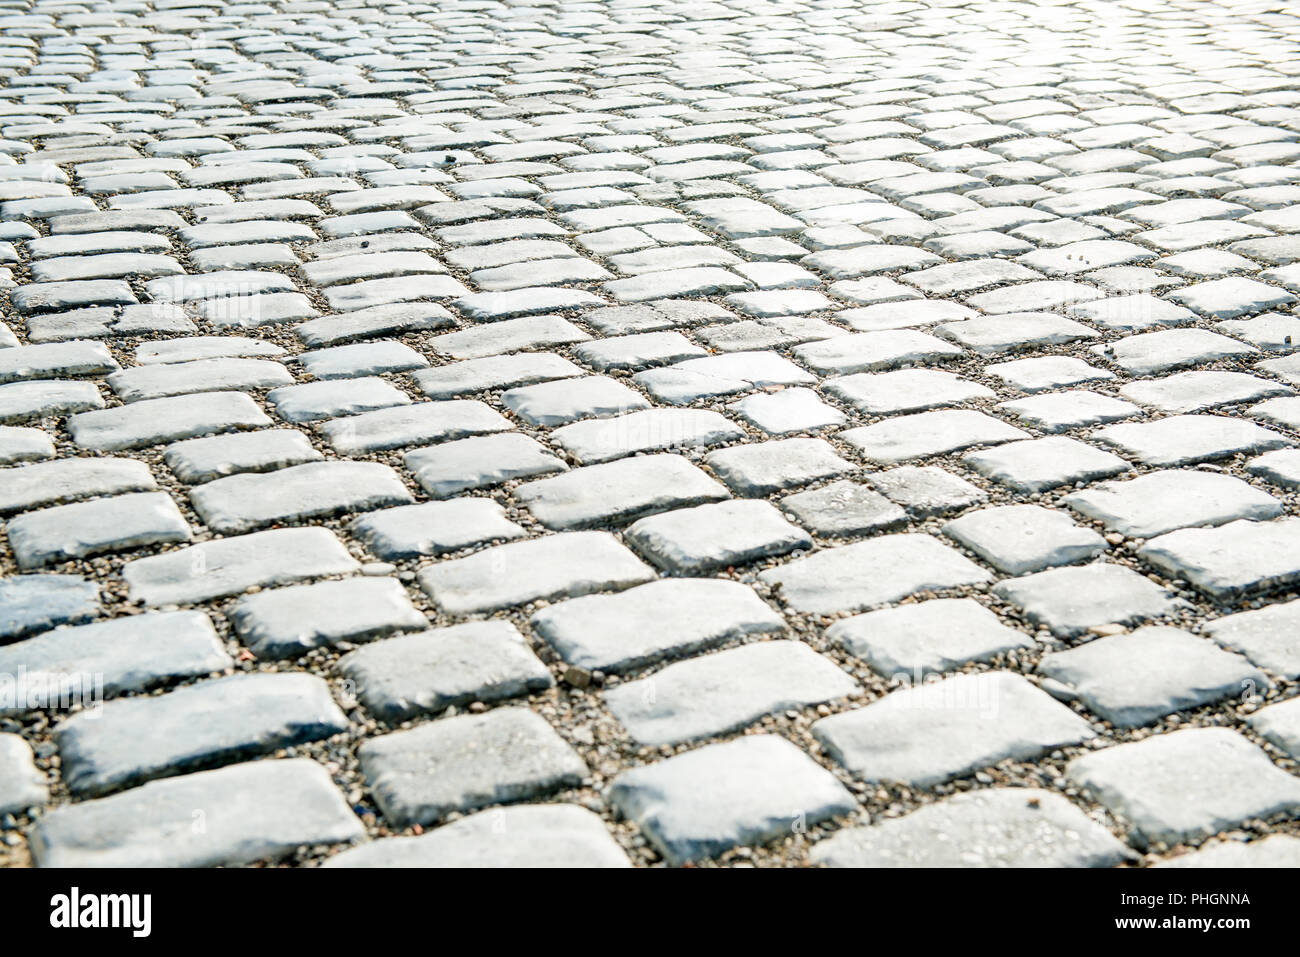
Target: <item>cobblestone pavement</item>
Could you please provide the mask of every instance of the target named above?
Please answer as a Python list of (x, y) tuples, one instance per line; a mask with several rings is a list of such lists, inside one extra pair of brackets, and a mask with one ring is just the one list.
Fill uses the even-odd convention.
[(1300, 863), (1300, 446), (1300, 19), (1271, 2), (656, 2), (0, 0), (0, 250), (8, 301), (0, 328), (0, 863), (41, 865), (416, 864), (1066, 865)]

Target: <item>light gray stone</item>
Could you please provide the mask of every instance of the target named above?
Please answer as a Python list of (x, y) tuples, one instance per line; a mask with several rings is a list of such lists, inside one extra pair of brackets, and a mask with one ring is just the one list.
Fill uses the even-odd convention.
[(1132, 841), (1141, 848), (1192, 841), (1235, 827), (1247, 820), (1300, 809), (1300, 781), (1273, 765), (1265, 753), (1236, 732), (1223, 728), (1192, 728), (1115, 746), (1075, 759), (1066, 767), (1069, 779), (1092, 792), (1100, 802), (1128, 823)]
[(783, 710), (798, 710), (855, 693), (860, 688), (852, 678), (804, 644), (794, 641), (769, 641), (752, 644), (671, 665), (643, 679), (621, 684), (605, 693), (606, 705), (640, 746), (672, 744), (720, 735), (749, 725), (762, 716)]
[(754, 634), (784, 632), (785, 621), (746, 585), (723, 579), (665, 579), (633, 588), (616, 595), (596, 595), (576, 598), (550, 606), (534, 614), (529, 622), (536, 633), (551, 643), (567, 662), (586, 669), (620, 673), (663, 657), (693, 653)]
[(840, 438), (859, 450), (871, 462), (886, 465), (896, 464), (907, 460), (955, 452), (977, 445), (991, 445), (1030, 437), (1028, 433), (978, 411), (970, 410), (940, 410), (896, 417), (840, 433)]
[(1270, 519), (1282, 514), (1282, 504), (1272, 496), (1232, 476), (1203, 471), (1165, 470), (1146, 474), (1128, 481), (1104, 483), (1093, 488), (1066, 496), (1063, 503), (1080, 514), (1100, 522), (1108, 529), (1133, 538), (1151, 538), (1181, 527), (1218, 525), (1238, 519)]
[(507, 433), (446, 442), (427, 449), (418, 449), (405, 455), (403, 463), (429, 495), (439, 498), (503, 483), (512, 479), (527, 478), (566, 470), (567, 466), (533, 439), (518, 433)]
[(185, 440), (173, 444), (164, 449), (163, 460), (181, 482), (188, 484), (197, 484), (241, 473), (259, 473), (322, 460), (322, 454), (314, 448), (303, 433), (289, 429), (272, 429)]
[(867, 782), (898, 782), (911, 787), (930, 787), (1008, 759), (1029, 760), (1061, 746), (1077, 744), (1095, 736), (1086, 721), (1017, 674), (997, 671), (963, 675), (896, 691), (866, 707), (825, 718), (812, 725), (813, 734), (833, 758), (856, 777)]
[(1095, 562), (1087, 566), (1053, 569), (1001, 582), (993, 587), (993, 592), (999, 597), (1021, 608), (1030, 621), (1048, 627), (1055, 635), (1063, 637), (1080, 635), (1097, 626), (1112, 624), (1128, 624), (1173, 613), (1186, 607), (1186, 603), (1174, 597), (1155, 583), (1124, 566)]
[(143, 492), (27, 512), (7, 522), (6, 531), (18, 567), (25, 571), (72, 559), (135, 548), (145, 545), (189, 541), (192, 537), (191, 528), (166, 492)]
[(218, 433), (270, 425), (272, 421), (249, 396), (239, 392), (212, 392), (203, 394), (171, 397), (134, 402), (123, 406), (79, 413), (68, 418), (67, 427), (76, 445), (95, 451), (113, 451), (143, 448), (175, 441)]
[(1088, 560), (1107, 550), (1108, 546), (1103, 538), (1091, 530), (1076, 526), (1067, 514), (1032, 505), (1006, 505), (971, 512), (943, 526), (943, 534), (966, 547), (1001, 571), (1014, 575), (1037, 571), (1050, 566), (1072, 564)]
[(1040, 439), (1009, 443), (993, 449), (969, 453), (962, 458), (964, 462), (988, 478), (1022, 492), (1039, 492), (1066, 485), (1109, 477), (1129, 470), (1129, 463), (1113, 454), (1066, 437), (1049, 437)]
[(812, 548), (812, 539), (804, 531), (786, 521), (775, 506), (761, 501), (728, 501), (671, 511), (641, 519), (627, 529), (625, 539), (639, 552), (660, 568), (679, 574), (706, 574), (723, 568), (742, 565), (802, 548)]
[(11, 640), (65, 624), (78, 624), (91, 620), (100, 613), (99, 585), (74, 575), (16, 575), (0, 580), (0, 638)]
[(1232, 614), (1207, 623), (1203, 627), (1204, 631), (1226, 648), (1239, 652), (1261, 667), (1289, 679), (1300, 677), (1300, 643), (1295, 637), (1300, 631), (1300, 602), (1293, 601), (1285, 603), (1270, 605), (1260, 609)]
[(609, 788), (609, 800), (623, 815), (636, 823), (670, 864), (679, 865), (717, 856), (738, 845), (761, 844), (796, 830), (856, 810), (856, 803), (845, 787), (791, 743), (772, 735), (750, 735), (735, 741), (712, 745), (622, 773)]
[(555, 681), (511, 623), (486, 620), (379, 641), (346, 655), (340, 662), (340, 671), (356, 684), (358, 696), (369, 712), (391, 724), (476, 701), (486, 702), (523, 696), (551, 688)]
[[(321, 845), (357, 841), (365, 837), (364, 827), (348, 807), (324, 768), (307, 758), (252, 762), (152, 783), (114, 796), (65, 806), (43, 817), (29, 837), (34, 860), (39, 867), (200, 867), (244, 864), (287, 857), (304, 845)], [(195, 811), (202, 811), (203, 828), (194, 829)]]
[(17, 734), (0, 733), (0, 814), (23, 814), (30, 808), (44, 805), (48, 797), (48, 786), (45, 775), (36, 767), (32, 750), (25, 740)]
[(474, 810), (491, 804), (515, 802), (579, 785), (589, 772), (585, 763), (540, 715), (520, 707), (504, 707), (486, 713), (449, 718), (368, 740), (358, 750), (363, 772), (386, 819), (396, 826), (435, 823), (453, 812)]
[(1184, 578), (1210, 597), (1222, 601), (1238, 595), (1249, 595), (1288, 587), (1300, 580), (1300, 519), (1284, 518), (1269, 522), (1258, 522), (1242, 519), (1214, 528), (1189, 528), (1171, 532), (1149, 541), (1138, 550), (1138, 558), (1173, 576)]

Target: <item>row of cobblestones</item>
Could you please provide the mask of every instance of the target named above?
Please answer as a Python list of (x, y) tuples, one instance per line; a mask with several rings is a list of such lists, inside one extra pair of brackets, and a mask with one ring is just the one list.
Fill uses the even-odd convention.
[(52, 866), (231, 865), (1296, 866), (1300, 855), (1300, 16), (1264, 2), (862, 2), (835, 0), (533, 2), (0, 0), (0, 572), (0, 863)]

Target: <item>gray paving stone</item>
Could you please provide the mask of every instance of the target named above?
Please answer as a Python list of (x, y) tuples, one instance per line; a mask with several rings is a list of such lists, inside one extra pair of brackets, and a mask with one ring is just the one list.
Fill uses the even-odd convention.
[(80, 624), (98, 616), (101, 610), (98, 584), (73, 575), (16, 575), (0, 581), (0, 638), (12, 640), (65, 624)]
[(882, 373), (862, 373), (828, 379), (824, 387), (828, 393), (842, 399), (868, 415), (888, 415), (910, 412), (920, 412), (943, 406), (958, 405), (971, 400), (994, 397), (995, 393), (986, 387), (961, 378), (952, 373), (928, 369), (905, 369)]
[(671, 511), (641, 519), (627, 529), (624, 537), (635, 549), (660, 568), (679, 574), (703, 574), (812, 546), (812, 539), (802, 530), (786, 521), (771, 503), (754, 501), (728, 501)]
[(144, 545), (190, 541), (192, 537), (191, 528), (166, 492), (142, 492), (27, 512), (7, 522), (6, 531), (19, 570), (27, 571), (73, 559), (136, 548)]
[(1291, 757), (1300, 754), (1300, 712), (1296, 708), (1297, 700), (1293, 698), (1281, 703), (1268, 706), (1249, 716), (1247, 720), (1254, 730), (1270, 743)]
[(1300, 839), (1280, 834), (1257, 839), (1246, 843), (1233, 840), (1206, 843), (1200, 850), (1155, 863), (1154, 868), (1276, 868), (1293, 867), (1300, 863)]
[[(207, 616), (199, 611), (179, 611), (133, 615), (86, 625), (56, 629), (0, 648), (0, 673), (15, 681), (13, 698), (0, 702), (0, 714), (16, 714), (40, 708), (53, 707), (77, 696), (114, 696), (124, 692), (145, 690), (162, 683), (219, 672), (234, 665)], [(18, 694), (18, 678), (24, 679), (22, 701)]]
[(431, 398), (442, 399), (493, 389), (500, 389), (581, 375), (582, 369), (565, 358), (548, 353), (532, 355), (502, 355), (456, 362), (416, 373), (413, 377), (420, 388)]
[(77, 445), (95, 451), (113, 451), (137, 449), (210, 434), (269, 425), (273, 422), (251, 398), (240, 392), (214, 392), (198, 395), (184, 395), (133, 402), (127, 405), (78, 413), (67, 420), (68, 431)]
[(598, 816), (582, 807), (562, 804), (506, 807), (475, 813), (415, 838), (401, 837), (372, 842), (331, 857), (322, 867), (399, 867), (624, 868), (632, 866), (625, 853), (612, 838)]
[(133, 367), (109, 376), (107, 382), (116, 394), (128, 403), (169, 396), (232, 390), (242, 392), (283, 386), (293, 381), (292, 377), (279, 362), (262, 359), (234, 358), (215, 358), (185, 362)]
[(911, 787), (928, 787), (963, 776), (1005, 760), (1028, 760), (1065, 745), (1077, 744), (1095, 736), (1086, 721), (1015, 673), (998, 671), (963, 675), (894, 692), (864, 708), (828, 717), (813, 724), (812, 733), (832, 757), (858, 779), (870, 782), (896, 781)]
[(418, 449), (405, 455), (403, 462), (424, 490), (433, 497), (439, 498), (494, 485), (513, 479), (530, 477), (566, 470), (567, 466), (533, 439), (517, 433), (505, 433), (446, 442), (428, 449)]
[(1132, 859), (1133, 852), (1095, 821), (1058, 794), (1033, 788), (990, 788), (957, 795), (924, 807), (901, 818), (883, 821), (874, 826), (847, 829), (816, 845), (811, 853), (812, 862), (836, 868), (902, 867), (1024, 868), (1031, 867), (1112, 867)]
[(859, 484), (848, 481), (838, 481), (816, 490), (796, 493), (783, 498), (780, 503), (781, 508), (807, 529), (815, 534), (826, 537), (851, 537), (895, 529), (906, 523), (907, 517), (903, 510), (883, 496)]
[(1234, 477), (1210, 472), (1183, 470), (1164, 470), (1143, 475), (1129, 481), (1104, 483), (1093, 488), (1066, 496), (1064, 503), (1080, 514), (1100, 522), (1108, 529), (1130, 537), (1146, 539), (1183, 527), (1218, 525), (1238, 519), (1270, 519), (1282, 514), (1282, 504), (1276, 498)]
[(729, 497), (728, 491), (680, 455), (660, 454), (622, 459), (572, 470), (563, 474), (526, 483), (516, 488), (516, 497), (541, 522), (549, 528), (564, 530), (631, 521), (644, 515), (675, 508), (722, 500)]
[(101, 343), (84, 341), (19, 346), (0, 349), (0, 383), (81, 376), (98, 376), (114, 372), (120, 368), (106, 346)]
[(956, 358), (962, 354), (962, 350), (927, 333), (909, 329), (896, 329), (877, 332), (867, 332), (840, 336), (799, 346), (794, 349), (794, 356), (816, 372), (842, 374), (882, 370)]
[(255, 674), (216, 679), (158, 696), (123, 699), (105, 704), (98, 713), (74, 715), (56, 728), (55, 737), (62, 760), (63, 778), (74, 795), (93, 796), (156, 778), (231, 762), (248, 756), (272, 752), (286, 746), (318, 740), (347, 730), (347, 722), (322, 679), (306, 674)]
[(202, 543), (156, 556), (129, 561), (121, 570), (131, 597), (151, 606), (199, 602), (240, 593), (250, 587), (283, 584), (319, 576), (351, 573), (359, 567), (333, 533), (324, 528), (276, 529)]
[(1039, 672), (1067, 687), (1093, 712), (1120, 729), (1147, 725), (1167, 715), (1230, 697), (1261, 693), (1270, 686), (1266, 677), (1243, 657), (1222, 650), (1213, 643), (1175, 628), (1148, 625), (1129, 634), (1099, 638), (1081, 646), (1045, 655), (1039, 664)]
[(633, 375), (633, 381), (645, 388), (656, 399), (674, 405), (685, 405), (702, 398), (731, 395), (768, 387), (813, 384), (817, 378), (776, 353), (763, 351), (724, 354), (688, 360), (670, 366), (643, 371)]
[[(429, 348), (450, 358), (466, 360), (502, 356), (506, 353), (556, 347), (586, 341), (591, 337), (572, 323), (556, 315), (538, 315), (506, 320), (438, 335), (427, 340)], [(466, 312), (465, 305), (460, 305), (461, 312)]]
[(681, 449), (704, 448), (744, 437), (745, 431), (717, 412), (701, 409), (647, 409), (605, 419), (573, 423), (554, 430), (550, 435), (555, 442), (582, 463), (598, 463), (638, 453)]
[(1129, 400), (1167, 412), (1183, 413), (1200, 411), (1218, 406), (1229, 405), (1275, 396), (1292, 394), (1293, 390), (1288, 386), (1243, 373), (1220, 371), (1192, 371), (1175, 374), (1159, 379), (1133, 382), (1121, 388), (1119, 393)]
[(1095, 338), (1097, 333), (1078, 322), (1051, 313), (1021, 312), (1010, 312), (1002, 315), (980, 317), (941, 324), (935, 328), (936, 334), (957, 343), (982, 355), (992, 355)]
[[(342, 843), (362, 840), (366, 833), (323, 767), (305, 757), (248, 763), (156, 782), (110, 797), (66, 806), (44, 816), (29, 836), (34, 860), (39, 867), (196, 867), (244, 864), (289, 856), (300, 846)], [(195, 811), (202, 812), (203, 828), (194, 829)]]
[(432, 502), (386, 509), (363, 516), (353, 521), (349, 529), (355, 537), (366, 544), (375, 555), (385, 560), (440, 554), (487, 542), (525, 537), (525, 530), (507, 518), (502, 506), (486, 498), (460, 498), (443, 502)]
[(838, 622), (827, 629), (826, 636), (885, 676), (919, 684), (928, 673), (940, 673), (958, 668), (971, 661), (986, 661), (1004, 653), (1033, 646), (1029, 637), (1000, 623), (995, 615), (971, 598), (931, 600), (862, 614)]
[(1098, 626), (1113, 624), (1130, 624), (1174, 613), (1186, 607), (1186, 603), (1176, 598), (1152, 581), (1123, 566), (1103, 563), (1096, 563), (1078, 567), (1057, 568), (1003, 581), (993, 587), (993, 594), (1019, 607), (1030, 621), (1047, 627), (1058, 637), (1078, 636)]
[(1240, 519), (1215, 528), (1184, 528), (1150, 540), (1137, 552), (1141, 560), (1173, 576), (1184, 578), (1210, 597), (1222, 601), (1238, 595), (1246, 595), (1286, 588), (1300, 578), (1300, 519), (1282, 518), (1267, 523)]
[(350, 455), (359, 455), (427, 442), (437, 442), (479, 434), (504, 431), (514, 428), (510, 421), (483, 403), (476, 400), (449, 400), (437, 402), (424, 402), (379, 409), (329, 420), (318, 424), (317, 429), (337, 452)]
[(180, 481), (189, 484), (196, 484), (236, 474), (266, 472), (290, 466), (319, 461), (323, 457), (302, 433), (292, 429), (272, 429), (252, 432), (223, 435), (181, 441), (168, 446), (163, 453), (164, 461)]
[(1092, 392), (1083, 390), (1035, 395), (1028, 398), (999, 403), (997, 408), (1013, 415), (1024, 424), (1046, 433), (1057, 433), (1091, 425), (1098, 425), (1123, 420), (1140, 414), (1140, 408), (1134, 404)]
[(665, 657), (698, 652), (747, 635), (785, 631), (784, 621), (748, 587), (737, 582), (717, 579), (667, 579), (638, 586), (616, 595), (591, 595), (562, 602), (534, 614), (530, 623), (534, 631), (551, 643), (567, 662), (587, 669), (618, 673)]
[(856, 469), (855, 465), (836, 454), (832, 446), (823, 439), (792, 438), (732, 447), (706, 454), (703, 462), (737, 493), (745, 496), (759, 497), (840, 475)]
[(649, 408), (650, 404), (644, 397), (613, 379), (602, 376), (588, 376), (574, 379), (566, 379), (514, 388), (502, 394), (501, 403), (525, 423), (536, 426), (551, 427), (565, 424), (581, 418), (609, 416), (624, 412)]
[(191, 503), (207, 525), (217, 532), (245, 532), (272, 524), (411, 503), (413, 498), (394, 470), (382, 464), (365, 462), (313, 462), (266, 473), (246, 473), (216, 480), (194, 488), (190, 493)]
[(1292, 440), (1251, 423), (1222, 416), (1198, 415), (1171, 416), (1154, 422), (1113, 424), (1092, 434), (1094, 438), (1116, 447), (1146, 464), (1160, 466), (1177, 466), (1229, 457), (1236, 454), (1262, 452), (1292, 444)]
[(48, 797), (48, 785), (45, 775), (36, 767), (32, 750), (25, 740), (17, 734), (0, 733), (0, 792), (0, 814), (23, 814), (30, 808), (44, 805)]
[(0, 465), (11, 465), (26, 462), (34, 462), (52, 458), (56, 455), (53, 441), (46, 433), (36, 428), (8, 427), (0, 426)]
[(970, 467), (993, 480), (1021, 492), (1038, 492), (1062, 486), (1105, 478), (1127, 471), (1130, 464), (1117, 456), (1070, 438), (1050, 437), (1005, 444), (997, 448), (966, 454), (962, 460)]
[(840, 438), (856, 448), (872, 463), (890, 465), (914, 459), (958, 451), (977, 445), (990, 445), (1028, 438), (1028, 433), (975, 410), (940, 410), (895, 417), (840, 433)]
[(366, 741), (359, 749), (362, 770), (386, 819), (398, 826), (435, 823), (454, 811), (469, 811), (493, 804), (514, 802), (576, 786), (588, 775), (587, 766), (540, 715), (520, 707), (505, 707), (484, 714), (449, 718)]
[(809, 388), (787, 388), (775, 393), (751, 395), (733, 404), (731, 408), (752, 425), (771, 435), (786, 435), (791, 433), (812, 431), (843, 425), (846, 421), (845, 414), (825, 403)]
[(379, 641), (343, 657), (339, 670), (356, 685), (358, 696), (369, 712), (391, 724), (476, 701), (487, 702), (518, 697), (548, 689), (555, 684), (550, 673), (511, 624), (501, 621), (476, 622)]
[(0, 386), (0, 423), (13, 423), (33, 421), (44, 418), (103, 408), (105, 404), (95, 383), (72, 380), (37, 380), (29, 382), (16, 382)]
[(999, 570), (1016, 576), (1048, 567), (1086, 561), (1107, 550), (1109, 546), (1102, 537), (1091, 530), (1076, 526), (1067, 514), (1032, 505), (1005, 505), (971, 512), (943, 525), (943, 534), (969, 549)]
[(735, 741), (712, 745), (622, 773), (609, 788), (609, 800), (623, 815), (636, 823), (670, 864), (677, 865), (718, 856), (736, 845), (761, 844), (805, 826), (852, 812), (857, 807), (847, 789), (788, 741), (771, 735), (750, 735)]
[(606, 704), (636, 742), (644, 746), (679, 743), (714, 736), (744, 727), (766, 714), (784, 710), (797, 710), (852, 694), (858, 690), (857, 683), (828, 660), (796, 641), (770, 641), (756, 643), (671, 665), (648, 677), (619, 685), (605, 693)]
[(760, 573), (759, 580), (779, 588), (782, 600), (795, 611), (824, 615), (838, 611), (854, 611), (900, 599), (921, 592), (983, 583), (991, 578), (990, 574), (949, 547), (924, 534), (895, 534), (817, 552), (812, 555)]
[(1092, 792), (1102, 804), (1127, 821), (1131, 839), (1139, 848), (1198, 839), (1235, 827), (1247, 819), (1265, 818), (1300, 807), (1300, 782), (1272, 764), (1265, 754), (1238, 733), (1224, 728), (1192, 728), (1112, 747), (1076, 759), (1067, 766), (1068, 778)]
[(313, 382), (273, 389), (266, 396), (267, 401), (281, 418), (292, 423), (307, 422), (410, 404), (412, 400), (409, 396), (385, 380), (374, 376), (339, 381)]
[(1294, 640), (1295, 627), (1300, 623), (1300, 605), (1293, 601), (1229, 615), (1205, 624), (1202, 629), (1224, 647), (1241, 653), (1258, 665), (1287, 678), (1293, 678), (1300, 674), (1300, 647)]
[(984, 491), (943, 469), (931, 466), (904, 466), (871, 474), (866, 478), (876, 489), (917, 517), (923, 518), (961, 510), (987, 500), (988, 496)]
[(607, 532), (590, 531), (569, 533), (494, 546), (464, 558), (443, 561), (423, 569), (419, 576), (420, 585), (439, 607), (452, 614), (464, 614), (506, 608), (542, 599), (548, 601), (606, 590), (618, 590), (653, 580), (654, 572)]
[(227, 614), (241, 641), (262, 658), (295, 658), (315, 648), (384, 636), (399, 631), (427, 628), (427, 619), (414, 607), (401, 584), (392, 578), (363, 577), (274, 589), (239, 598)]

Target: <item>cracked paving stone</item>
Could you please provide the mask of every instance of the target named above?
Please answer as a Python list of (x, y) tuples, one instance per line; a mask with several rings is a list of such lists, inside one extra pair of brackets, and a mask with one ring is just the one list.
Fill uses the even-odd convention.
[(1076, 440), (1063, 437), (1049, 437), (1005, 444), (993, 449), (969, 453), (962, 458), (970, 467), (993, 480), (1020, 492), (1040, 492), (1066, 485), (1106, 478), (1129, 470), (1129, 464), (1119, 457)]
[(477, 701), (488, 702), (524, 696), (553, 687), (554, 679), (513, 625), (502, 621), (475, 622), (383, 640), (346, 655), (340, 662), (340, 672), (356, 684), (358, 697), (370, 713), (391, 724)]
[(832, 758), (857, 778), (869, 782), (898, 782), (910, 787), (930, 787), (1006, 760), (1028, 760), (1063, 746), (1077, 744), (1096, 736), (1085, 720), (1016, 673), (997, 671), (962, 675), (893, 692), (865, 707), (819, 720), (812, 727), (812, 733)]
[(9, 521), (5, 528), (19, 570), (27, 571), (77, 558), (132, 549), (145, 545), (191, 541), (192, 531), (170, 496), (164, 492), (141, 492), (27, 512)]
[(98, 712), (78, 714), (54, 729), (68, 789), (78, 796), (94, 796), (153, 779), (231, 762), (347, 731), (347, 722), (322, 679), (308, 674), (253, 674), (214, 679), (157, 696), (123, 699), (105, 704)]
[(665, 579), (638, 586), (614, 595), (590, 595), (555, 604), (534, 614), (530, 622), (534, 631), (555, 647), (566, 662), (587, 669), (618, 673), (667, 657), (704, 651), (730, 641), (756, 634), (784, 632), (786, 626), (782, 618), (746, 585), (724, 579)]
[(412, 503), (413, 498), (395, 471), (386, 465), (367, 462), (315, 462), (264, 473), (246, 473), (216, 480), (191, 489), (191, 503), (210, 529), (223, 533), (251, 531), (267, 525)]
[(992, 577), (988, 572), (929, 535), (906, 533), (883, 536), (866, 541), (825, 550), (760, 573), (759, 580), (780, 589), (781, 599), (795, 611), (824, 615), (839, 611), (854, 611), (904, 598), (919, 592), (982, 584)]
[(122, 568), (122, 576), (128, 586), (131, 598), (152, 606), (195, 603), (240, 593), (250, 587), (289, 583), (312, 577), (352, 573), (360, 567), (333, 533), (324, 528), (309, 527), (271, 530), (201, 543), (164, 554), (130, 561)]
[(992, 788), (968, 793), (959, 793), (897, 819), (885, 820), (873, 826), (849, 828), (816, 845), (811, 853), (812, 862), (833, 867), (927, 867), (1012, 868), (1113, 867), (1134, 858), (1133, 851), (1059, 794), (1032, 788)]
[(826, 630), (826, 636), (851, 654), (866, 661), (876, 672), (887, 677), (901, 677), (918, 684), (929, 673), (937, 674), (956, 669), (972, 661), (988, 661), (1001, 654), (1033, 646), (1032, 640), (1026, 635), (1001, 623), (994, 614), (970, 598), (932, 600), (870, 612), (839, 621)]
[(672, 866), (719, 856), (736, 845), (761, 844), (806, 826), (852, 812), (858, 806), (844, 786), (790, 742), (772, 735), (760, 734), (705, 747), (620, 774), (609, 787), (608, 799), (625, 817), (637, 823), (650, 841)]
[(209, 675), (234, 665), (206, 614), (194, 610), (140, 614), (84, 625), (56, 629), (19, 642), (0, 647), (0, 674), (13, 675), (21, 673), (46, 676), (46, 684), (31, 688), (22, 703), (0, 705), (0, 714), (14, 714), (33, 709), (57, 706), (62, 688), (84, 690), (88, 675), (94, 675), (96, 690), (107, 696), (143, 690), (175, 680)]
[(527, 536), (524, 529), (508, 519), (502, 506), (490, 499), (478, 498), (462, 498), (448, 501), (406, 505), (371, 513), (354, 520), (350, 527), (351, 533), (381, 559), (388, 560), (438, 554), (458, 550), (467, 546), (494, 541), (506, 541)]
[(1105, 563), (1094, 563), (1085, 566), (1056, 568), (1000, 582), (991, 589), (996, 596), (1020, 608), (1030, 621), (1048, 628), (1058, 637), (1079, 636), (1098, 626), (1113, 624), (1129, 624), (1176, 613), (1188, 605), (1152, 581), (1124, 566)]
[(623, 537), (640, 553), (658, 567), (679, 574), (703, 574), (811, 547), (812, 539), (807, 533), (786, 521), (776, 507), (765, 501), (727, 501), (666, 512), (640, 519), (626, 530)]
[(425, 629), (428, 623), (426, 618), (414, 607), (401, 584), (396, 579), (363, 577), (268, 590), (240, 598), (229, 610), (228, 616), (241, 641), (260, 657), (285, 659), (298, 657), (315, 648), (385, 636), (397, 631)]
[(1002, 572), (1013, 575), (1020, 575), (1054, 566), (1084, 562), (1106, 551), (1109, 547), (1103, 538), (1092, 530), (1075, 525), (1068, 515), (1033, 505), (1007, 505), (973, 511), (942, 526), (942, 533), (967, 548)]
[(48, 784), (45, 774), (36, 767), (32, 750), (25, 740), (17, 734), (1, 733), (0, 738), (0, 814), (24, 814), (30, 808), (43, 806), (48, 798)]
[(1241, 519), (1213, 528), (1183, 528), (1150, 540), (1138, 550), (1138, 558), (1172, 576), (1185, 579), (1213, 599), (1224, 601), (1239, 595), (1248, 595), (1286, 588), (1300, 580), (1300, 519), (1282, 518), (1265, 522)]
[[(254, 762), (155, 782), (110, 797), (62, 807), (44, 816), (29, 835), (33, 857), (38, 867), (196, 867), (244, 864), (289, 856), (301, 846), (354, 842), (363, 839), (366, 832), (323, 767), (306, 757)], [(204, 829), (191, 834), (195, 809), (204, 810)], [(177, 833), (189, 834), (188, 840), (175, 840)]]
[(566, 530), (601, 524), (628, 522), (647, 514), (730, 498), (728, 490), (682, 456), (668, 453), (621, 459), (611, 462), (574, 469), (563, 474), (526, 483), (516, 489), (516, 498), (547, 528)]
[(1151, 723), (1166, 715), (1271, 686), (1266, 677), (1243, 657), (1223, 650), (1210, 641), (1171, 627), (1147, 626), (1128, 634), (1099, 638), (1078, 647), (1045, 655), (1037, 668), (1041, 674), (1060, 685), (1051, 692), (1059, 697), (1077, 697), (1088, 709), (1118, 728), (1131, 728)]
[(589, 773), (583, 760), (540, 715), (521, 707), (505, 707), (483, 714), (453, 717), (368, 740), (358, 750), (362, 771), (386, 819), (396, 826), (435, 823), (453, 813), (475, 810), (491, 804), (514, 802), (577, 786)]
[(762, 716), (785, 710), (797, 710), (851, 695), (860, 689), (856, 682), (827, 659), (796, 640), (760, 642), (673, 664), (648, 677), (620, 685), (604, 693), (610, 710), (641, 746), (672, 744), (712, 737), (747, 726)]
[(1066, 767), (1069, 779), (1093, 793), (1102, 804), (1127, 822), (1131, 840), (1140, 848), (1191, 841), (1236, 827), (1248, 819), (1265, 818), (1300, 808), (1300, 781), (1273, 765), (1265, 753), (1236, 732), (1223, 728), (1192, 728), (1122, 744), (1077, 758)]
[(620, 590), (652, 580), (655, 573), (608, 532), (591, 531), (568, 533), (493, 546), (464, 558), (442, 561), (420, 571), (419, 584), (438, 606), (452, 615), (502, 609), (535, 601), (586, 595), (603, 590)]
[(579, 806), (563, 805), (525, 805), (497, 808), (473, 814), (417, 837), (399, 837), (375, 841), (341, 853), (323, 862), (322, 867), (398, 867), (625, 868), (632, 866), (625, 852), (618, 846), (597, 814)]
[(839, 437), (862, 453), (865, 458), (876, 464), (891, 465), (909, 460), (958, 451), (977, 445), (989, 445), (1029, 438), (1028, 433), (975, 410), (938, 410), (898, 417), (841, 432)]
[(1067, 496), (1063, 503), (1085, 517), (1101, 522), (1107, 529), (1132, 538), (1148, 539), (1182, 527), (1219, 525), (1239, 519), (1267, 520), (1283, 514), (1282, 503), (1272, 496), (1233, 476), (1200, 471), (1163, 470), (1146, 474), (1128, 481), (1110, 482)]

